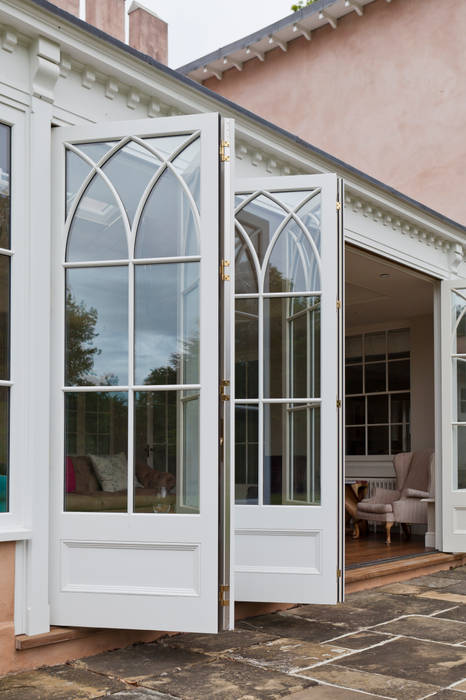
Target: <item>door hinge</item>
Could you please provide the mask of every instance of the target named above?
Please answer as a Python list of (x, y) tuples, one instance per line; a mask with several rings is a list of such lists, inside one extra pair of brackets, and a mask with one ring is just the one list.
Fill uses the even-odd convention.
[(230, 400), (230, 396), (226, 394), (225, 393), (225, 388), (230, 386), (230, 381), (228, 380), (222, 380), (220, 383), (220, 397), (221, 401), (228, 401)]
[(336, 210), (339, 211), (341, 210), (341, 202), (337, 201), (336, 204)]
[(221, 140), (219, 149), (220, 161), (222, 162), (226, 162), (230, 161), (230, 155), (226, 153), (226, 149), (230, 149), (230, 142), (225, 140)]
[[(219, 605), (222, 607), (227, 607), (230, 605), (229, 596), (230, 586), (228, 585), (221, 585), (219, 588)], [(228, 598), (226, 597), (227, 595), (228, 593)]]
[(339, 408), (341, 408), (342, 404), (342, 401), (339, 399), (337, 399), (336, 403), (336, 407)]
[(340, 579), (342, 576), (342, 570), (338, 568), (337, 571), (337, 579)]
[(336, 306), (337, 310), (341, 309), (342, 305), (342, 304), (341, 300), (337, 300), (336, 302)]
[(228, 260), (222, 259), (220, 265), (220, 277), (222, 281), (230, 281), (230, 275), (226, 274), (224, 269), (230, 267), (230, 263)]

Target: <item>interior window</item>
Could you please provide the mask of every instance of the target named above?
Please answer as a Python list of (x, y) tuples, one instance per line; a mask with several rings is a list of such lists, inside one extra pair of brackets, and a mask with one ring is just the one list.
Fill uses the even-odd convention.
[(9, 508), (9, 414), (11, 383), (10, 378), (10, 314), (11, 238), (10, 230), (11, 212), (10, 182), (11, 166), (11, 128), (0, 123), (0, 512), (7, 512)]
[(345, 370), (346, 416), (346, 452), (347, 456), (360, 455), (388, 455), (410, 451), (410, 350), (409, 329), (396, 329), (350, 336), (346, 338)]

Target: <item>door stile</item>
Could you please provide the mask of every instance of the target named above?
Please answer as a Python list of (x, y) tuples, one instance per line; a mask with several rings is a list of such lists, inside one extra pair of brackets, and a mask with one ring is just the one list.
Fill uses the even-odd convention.
[[(222, 119), (220, 128), (222, 147), (220, 151), (220, 239), (219, 313), (219, 332), (220, 344), (219, 349), (220, 381), (229, 382), (220, 386), (219, 417), (220, 428), (219, 463), (219, 525), (220, 529), (219, 544), (219, 631), (234, 629), (234, 522), (234, 414), (234, 327), (234, 301), (233, 297), (235, 266), (234, 231), (234, 182), (235, 142), (234, 119)], [(230, 264), (225, 267), (220, 261), (226, 261)]]
[(344, 226), (344, 180), (339, 178), (337, 182), (338, 202), (339, 206), (337, 219), (338, 227), (337, 233), (338, 259), (338, 296), (336, 305), (338, 317), (338, 400), (341, 404), (337, 403), (338, 419), (338, 544), (338, 563), (337, 582), (338, 598), (339, 602), (344, 602), (345, 580), (345, 515), (344, 494), (345, 488), (344, 484), (345, 474), (344, 466), (345, 444), (345, 364), (344, 359), (345, 317), (345, 302), (344, 298), (345, 284)]

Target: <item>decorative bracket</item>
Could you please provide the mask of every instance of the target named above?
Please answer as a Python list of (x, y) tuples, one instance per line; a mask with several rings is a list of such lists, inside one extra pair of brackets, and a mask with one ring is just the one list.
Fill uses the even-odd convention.
[(31, 74), (32, 90), (32, 94), (48, 102), (53, 103), (55, 98), (54, 91), (60, 72), (60, 49), (59, 45), (43, 37), (39, 37), (32, 45), (30, 55), (32, 67)]
[(449, 261), (449, 266), (451, 271), (456, 273), (458, 271), (459, 267), (464, 261), (464, 256), (462, 244), (456, 243), (451, 248), (448, 255)]

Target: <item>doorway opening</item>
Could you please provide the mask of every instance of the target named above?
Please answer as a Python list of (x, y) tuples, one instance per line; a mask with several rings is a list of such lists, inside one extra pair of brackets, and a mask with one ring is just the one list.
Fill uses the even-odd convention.
[[(434, 386), (434, 345), (433, 312), (434, 280), (422, 274), (352, 246), (345, 245), (345, 438), (345, 565), (347, 570), (371, 563), (419, 555), (433, 549), (434, 536), (427, 527), (428, 498), (433, 499), (435, 493), (434, 476), (430, 454), (435, 449)], [(415, 453), (411, 459), (407, 453)]]

